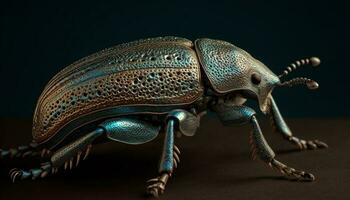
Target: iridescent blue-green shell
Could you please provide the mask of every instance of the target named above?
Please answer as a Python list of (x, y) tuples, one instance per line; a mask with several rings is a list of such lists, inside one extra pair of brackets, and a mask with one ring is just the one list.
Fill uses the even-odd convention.
[(33, 129), (34, 142), (41, 144), (47, 142), (56, 143), (78, 128), (94, 121), (119, 115), (139, 112), (137, 108), (142, 106), (143, 112), (163, 112), (165, 107), (189, 105), (202, 96), (203, 92), (200, 73), (200, 65), (192, 42), (183, 38), (169, 37), (156, 38), (141, 40), (120, 45), (104, 50), (82, 59), (65, 68), (52, 78), (45, 88), (38, 101), (34, 116)]

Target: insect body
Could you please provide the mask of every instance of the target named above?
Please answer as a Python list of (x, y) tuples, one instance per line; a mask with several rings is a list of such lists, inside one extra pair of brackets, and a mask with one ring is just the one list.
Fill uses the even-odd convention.
[(1, 159), (8, 156), (33, 155), (39, 152), (48, 159), (41, 167), (29, 170), (14, 169), (10, 172), (12, 180), (43, 177), (56, 172), (62, 167), (66, 169), (75, 166), (90, 153), (92, 144), (98, 141), (116, 141), (129, 144), (140, 144), (151, 141), (161, 132), (165, 135), (163, 152), (161, 156), (158, 176), (148, 182), (147, 192), (155, 196), (164, 192), (167, 181), (178, 165), (180, 152), (173, 142), (175, 133), (193, 137), (199, 124), (200, 118), (207, 110), (215, 112), (224, 125), (250, 123), (252, 127), (251, 143), (254, 148), (253, 153), (271, 166), (290, 176), (300, 179), (314, 180), (314, 175), (291, 168), (275, 159), (275, 155), (263, 136), (253, 109), (243, 104), (247, 98), (257, 99), (261, 112), (270, 116), (277, 129), (286, 139), (304, 149), (326, 147), (326, 144), (317, 140), (304, 140), (294, 137), (283, 119), (271, 94), (272, 90), (276, 87), (306, 84), (311, 90), (319, 87), (315, 81), (305, 78), (295, 78), (288, 81), (280, 81), (298, 67), (308, 64), (316, 66), (320, 63), (318, 58), (303, 59), (288, 66), (281, 76), (277, 76), (262, 63), (243, 50), (227, 42), (210, 39), (197, 39), (194, 44), (189, 40), (176, 37), (160, 37), (131, 42), (113, 47), (84, 58), (65, 68), (50, 80), (39, 98), (33, 119), (33, 142), (29, 145), (7, 150), (1, 150)]

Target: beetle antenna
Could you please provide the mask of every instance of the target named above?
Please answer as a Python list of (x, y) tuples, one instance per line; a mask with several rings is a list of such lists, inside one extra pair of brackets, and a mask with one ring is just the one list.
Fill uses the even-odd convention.
[(298, 78), (294, 78), (288, 81), (282, 82), (284, 83), (279, 84), (279, 86), (286, 86), (291, 87), (295, 85), (299, 85), (304, 84), (310, 89), (313, 90), (318, 88), (319, 86), (319, 84), (315, 81), (311, 79), (303, 77), (296, 77)]
[(291, 72), (302, 66), (306, 65), (311, 64), (311, 66), (315, 67), (319, 65), (321, 61), (320, 60), (318, 57), (312, 57), (310, 58), (306, 58), (298, 60), (288, 65), (285, 70), (284, 70), (282, 74), (279, 75), (279, 78), (281, 78), (287, 75)]

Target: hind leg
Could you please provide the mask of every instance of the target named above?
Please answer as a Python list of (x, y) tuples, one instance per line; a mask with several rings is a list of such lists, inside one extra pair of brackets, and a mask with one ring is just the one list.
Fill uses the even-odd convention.
[(294, 136), (286, 123), (283, 118), (272, 96), (271, 95), (270, 101), (271, 99), (270, 117), (274, 127), (275, 127), (278, 132), (282, 134), (284, 138), (285, 138), (292, 143), (298, 146), (301, 150), (308, 149), (327, 148), (328, 146), (327, 144), (323, 142), (316, 139), (317, 140), (305, 140)]
[[(93, 141), (104, 133), (104, 131), (101, 127), (97, 129), (69, 144), (56, 151), (51, 157), (50, 161), (41, 164), (41, 167), (28, 170), (14, 169), (10, 170), (10, 175), (13, 182), (18, 179), (21, 180), (30, 178), (35, 179), (39, 177), (43, 178), (50, 173), (56, 173), (60, 167), (64, 165), (64, 169), (70, 168), (71, 170), (74, 166), (78, 166), (79, 163), (84, 150), (86, 149), (85, 154), (83, 160), (87, 157), (91, 149), (91, 144)], [(75, 161), (75, 164), (72, 163)]]
[(0, 149), (0, 159), (14, 158), (21, 157), (31, 156), (40, 155), (44, 156), (45, 155), (51, 153), (45, 149), (40, 152), (36, 147), (37, 145), (33, 143), (30, 143), (32, 144), (20, 146), (16, 148), (4, 149)]

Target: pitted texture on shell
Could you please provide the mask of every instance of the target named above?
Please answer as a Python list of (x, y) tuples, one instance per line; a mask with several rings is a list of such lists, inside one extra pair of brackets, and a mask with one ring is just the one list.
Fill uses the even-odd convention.
[(245, 89), (250, 86), (250, 77), (249, 75), (252, 68), (252, 63), (248, 56), (245, 55), (249, 54), (229, 43), (224, 41), (208, 39), (201, 39), (196, 41), (196, 47), (199, 53), (199, 57), (205, 72), (212, 86), (217, 92), (222, 93), (234, 90)]
[(114, 118), (106, 121), (98, 126), (101, 127), (105, 130), (108, 138), (112, 140), (117, 141), (128, 144), (140, 144), (148, 142), (152, 140), (159, 134), (160, 126), (157, 126), (150, 123), (146, 123), (142, 120), (136, 119)]
[(33, 134), (34, 139), (37, 143), (41, 143), (47, 140), (66, 124), (71, 121), (83, 115), (87, 115), (97, 111), (123, 105), (135, 105), (139, 104), (156, 105), (190, 104), (203, 94), (202, 88), (200, 80), (200, 67), (195, 52), (192, 48), (192, 43), (186, 39), (171, 37), (164, 38), (156, 38), (138, 41), (120, 45), (100, 52), (85, 58), (69, 66), (56, 75), (49, 83), (39, 99), (34, 117)]
[[(214, 90), (219, 93), (225, 93), (238, 90), (247, 90), (252, 92), (258, 97), (260, 108), (263, 112), (266, 112), (267, 106), (267, 98), (273, 88), (279, 81), (278, 75), (276, 75), (262, 63), (254, 58), (247, 52), (227, 42), (209, 39), (200, 39), (196, 41), (196, 47), (199, 59), (211, 85)], [(252, 82), (252, 78), (254, 73), (260, 77), (261, 79), (258, 84)]]

